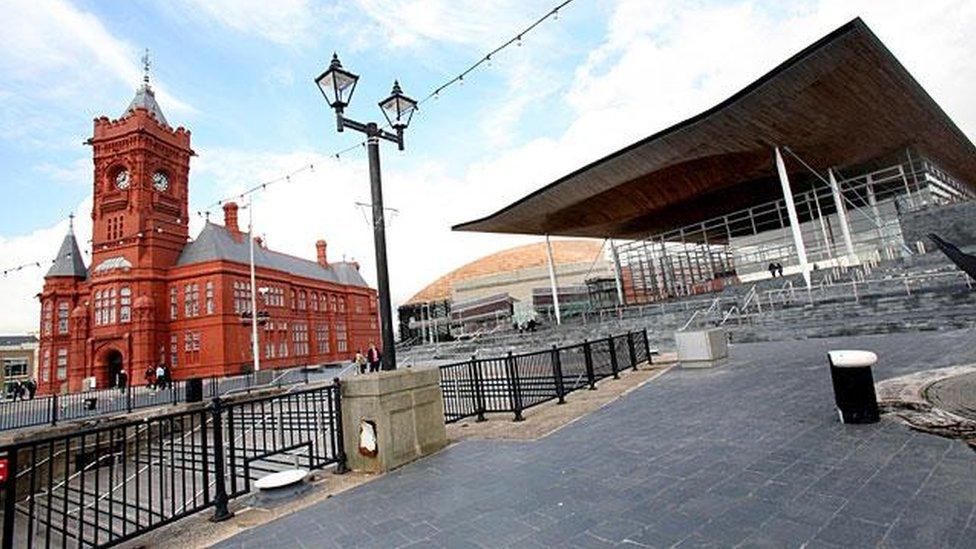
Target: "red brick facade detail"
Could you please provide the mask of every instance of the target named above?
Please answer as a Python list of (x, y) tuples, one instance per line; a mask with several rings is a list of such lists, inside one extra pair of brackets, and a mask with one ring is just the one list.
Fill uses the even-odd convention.
[[(116, 121), (102, 117), (94, 121), (94, 136), (89, 140), (94, 156), (92, 260), (86, 276), (49, 275), (39, 296), (41, 308), (39, 390), (44, 393), (82, 390), (84, 378), (94, 377), (99, 388), (113, 385), (118, 369), (125, 369), (130, 383), (144, 384), (144, 371), (161, 363), (169, 364), (174, 378), (238, 374), (253, 368), (250, 327), (241, 322), (241, 313), (250, 309), (249, 264), (224, 259), (176, 265), (188, 241), (188, 193), (190, 132), (181, 127), (174, 130), (158, 121), (147, 109), (137, 107)], [(256, 271), (257, 288), (268, 292), (257, 297), (258, 311), (268, 311), (271, 320), (259, 330), (262, 369), (351, 360), (355, 350), (380, 341), (375, 290), (259, 266)], [(240, 242), (249, 237), (237, 228), (237, 206), (225, 206), (225, 227)], [(324, 240), (316, 244), (317, 264), (327, 268)]]

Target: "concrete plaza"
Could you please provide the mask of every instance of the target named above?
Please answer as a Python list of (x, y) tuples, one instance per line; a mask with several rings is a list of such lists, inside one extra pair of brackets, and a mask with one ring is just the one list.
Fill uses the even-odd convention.
[[(368, 483), (223, 542), (220, 547), (687, 547), (974, 547), (976, 535), (976, 454), (964, 443), (915, 432), (889, 419), (870, 426), (843, 426), (836, 420), (825, 356), (827, 349), (860, 348), (876, 351), (881, 359), (874, 376), (883, 379), (923, 369), (976, 361), (973, 330), (734, 345), (728, 363), (713, 370), (672, 370), (630, 394), (542, 439), (531, 442), (466, 440)], [(509, 415), (491, 421), (510, 421)]]

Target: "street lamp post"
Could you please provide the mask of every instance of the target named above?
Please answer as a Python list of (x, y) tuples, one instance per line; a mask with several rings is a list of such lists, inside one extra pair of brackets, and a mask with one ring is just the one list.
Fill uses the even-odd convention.
[(404, 149), (403, 133), (417, 107), (417, 102), (403, 95), (399, 83), (395, 81), (390, 97), (378, 103), (394, 133), (379, 127), (375, 122), (361, 123), (344, 116), (344, 110), (349, 103), (359, 77), (343, 68), (336, 54), (333, 55), (329, 68), (314, 80), (330, 106), (336, 112), (337, 130), (342, 133), (346, 127), (367, 135), (367, 142), (372, 203), (374, 240), (381, 322), (383, 361), (382, 370), (396, 370), (395, 346), (392, 319), (386, 244), (379, 149), (379, 140), (383, 139), (397, 144), (399, 151)]

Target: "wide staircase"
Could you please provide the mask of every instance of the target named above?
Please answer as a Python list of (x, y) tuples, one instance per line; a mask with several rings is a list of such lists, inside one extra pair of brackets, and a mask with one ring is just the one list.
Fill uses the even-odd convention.
[(561, 326), (543, 325), (535, 332), (500, 331), (476, 335), (470, 339), (431, 345), (414, 346), (403, 352), (413, 362), (481, 356), (489, 356), (597, 339), (615, 333), (647, 328), (651, 347), (672, 349), (674, 331), (721, 326), (729, 331), (733, 342), (762, 341), (976, 327), (976, 284), (938, 251), (849, 268), (817, 270), (812, 273), (812, 289), (808, 291), (801, 275), (796, 275), (728, 286), (720, 292), (666, 300), (614, 310), (599, 311), (565, 320)]

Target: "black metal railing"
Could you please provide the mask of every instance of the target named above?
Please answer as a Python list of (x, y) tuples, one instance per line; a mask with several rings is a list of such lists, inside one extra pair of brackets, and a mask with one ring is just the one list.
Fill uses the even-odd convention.
[(469, 360), (440, 367), (440, 382), (445, 410), (445, 422), (450, 423), (475, 416), (482, 421), (487, 413), (513, 413), (516, 421), (521, 420), (525, 409), (556, 398), (562, 403), (566, 395), (585, 386), (594, 390), (596, 381), (608, 377), (618, 377), (619, 372), (625, 369), (636, 369), (639, 364), (648, 362), (650, 355), (646, 330), (642, 330), (568, 346), (515, 355), (511, 353), (504, 357), (484, 358), (473, 357)]
[[(148, 386), (129, 386), (125, 388), (111, 388), (75, 393), (49, 395), (30, 399), (0, 401), (0, 431), (57, 423), (62, 421), (82, 419), (130, 411), (142, 408), (181, 403), (185, 394), (185, 379), (169, 383), (163, 388), (152, 388)], [(203, 380), (203, 394), (212, 398), (229, 393), (244, 392), (263, 385), (261, 378), (254, 373), (223, 377), (211, 377)], [(274, 385), (281, 386), (309, 382), (310, 376), (309, 369), (305, 367), (292, 368), (266, 371), (272, 376)], [(323, 375), (312, 374), (311, 378), (328, 379)]]
[(337, 472), (344, 472), (345, 457), (342, 441), (339, 382), (330, 385), (265, 396), (226, 401), (218, 397), (197, 408), (32, 440), (0, 447), (0, 470), (2, 474), (2, 547), (99, 547), (117, 544), (212, 506), (215, 520), (229, 517), (228, 500), (250, 492), (251, 481), (265, 474), (295, 467), (320, 468), (337, 463)]

